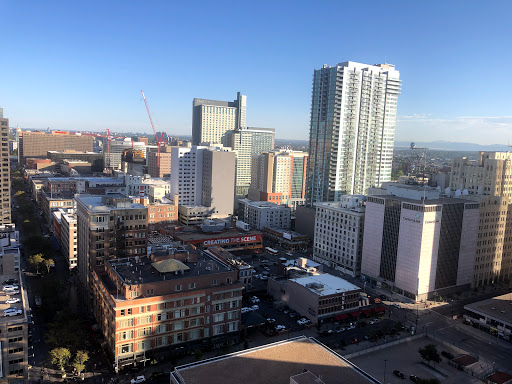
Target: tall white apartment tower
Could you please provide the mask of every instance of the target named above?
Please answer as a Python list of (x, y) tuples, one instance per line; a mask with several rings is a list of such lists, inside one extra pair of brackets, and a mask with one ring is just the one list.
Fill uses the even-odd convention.
[(0, 194), (2, 202), (0, 212), (0, 224), (11, 224), (11, 196), (10, 168), (9, 145), (9, 120), (3, 117), (3, 109), (0, 107), (0, 131), (2, 143), (2, 146), (0, 150), (0, 180), (2, 185), (1, 187)]
[(391, 171), (397, 107), (397, 98), (400, 92), (399, 73), (392, 64), (368, 65), (349, 61), (340, 63), (333, 67), (325, 65), (320, 69), (314, 71), (310, 131), (310, 151), (307, 178), (307, 204), (311, 205), (316, 202), (329, 201), (339, 201), (342, 195), (366, 194), (368, 187), (379, 187), (383, 181), (391, 181)]

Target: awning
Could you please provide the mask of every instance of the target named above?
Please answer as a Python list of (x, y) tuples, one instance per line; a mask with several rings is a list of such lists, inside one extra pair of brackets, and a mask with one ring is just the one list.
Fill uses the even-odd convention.
[(372, 313), (373, 309), (366, 309), (361, 312), (365, 315), (370, 315), (368, 314)]
[(340, 320), (344, 320), (348, 318), (349, 317), (348, 314), (339, 314), (341, 315), (337, 315), (335, 319), (339, 321)]
[(374, 308), (374, 311), (378, 313), (383, 312), (385, 312), (386, 308), (385, 306), (381, 306)]
[(360, 315), (361, 313), (360, 311), (356, 311), (349, 314), (352, 315), (350, 316), (356, 317)]

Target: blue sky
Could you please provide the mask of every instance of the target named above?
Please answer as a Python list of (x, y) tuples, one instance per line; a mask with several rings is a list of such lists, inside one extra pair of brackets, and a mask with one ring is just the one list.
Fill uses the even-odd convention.
[(512, 131), (512, 79), (508, 68), (512, 60), (512, 2), (506, 1), (391, 1), (255, 2), (199, 1), (191, 2), (157, 1), (21, 1), (0, 0), (1, 27), (0, 104), (13, 127), (83, 130), (151, 131), (140, 90), (144, 90), (159, 129), (172, 134), (191, 134), (191, 105), (194, 97), (233, 101), (238, 90), (248, 97), (247, 121), (249, 126), (274, 127), (278, 138), (308, 139), (312, 75), (315, 68), (349, 60), (367, 63), (392, 62), (401, 73), (403, 88), (398, 104), (397, 140), (425, 141), (442, 140), (482, 143), (507, 143)]

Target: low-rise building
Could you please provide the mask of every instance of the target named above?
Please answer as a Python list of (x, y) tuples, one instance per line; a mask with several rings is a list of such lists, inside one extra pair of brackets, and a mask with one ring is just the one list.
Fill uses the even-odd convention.
[(301, 336), (291, 339), (261, 346), (228, 355), (224, 355), (203, 361), (176, 367), (171, 374), (171, 384), (194, 384), (198, 383), (221, 384), (247, 384), (287, 383), (294, 384), (333, 384), (341, 382), (345, 384), (380, 384), (380, 381), (376, 379), (341, 356), (317, 341), (316, 339)]
[(159, 354), (167, 356), (187, 350), (192, 351), (206, 344), (214, 346), (238, 340), (243, 285), (237, 280), (237, 272), (217, 259), (188, 247), (181, 247), (172, 251), (168, 249), (161, 253), (156, 251), (149, 256), (113, 259), (105, 262), (103, 269), (95, 269), (92, 277), (94, 304), (94, 313), (98, 324), (103, 333), (116, 369), (139, 362), (149, 357)]
[(214, 246), (207, 249), (205, 252), (215, 258), (219, 258), (221, 262), (226, 263), (238, 272), (238, 280), (242, 282), (246, 291), (252, 290), (253, 286), (253, 277), (252, 279), (253, 270), (252, 266), (242, 260), (236, 257), (231, 253), (227, 251), (221, 247)]
[(506, 340), (512, 341), (512, 294), (508, 294), (502, 295), (470, 304), (464, 306), (464, 317), (468, 322), (497, 336)]
[(261, 249), (263, 246), (263, 236), (261, 232), (253, 230), (241, 233), (238, 229), (229, 229), (218, 232), (208, 232), (206, 233), (199, 229), (186, 227), (179, 229), (172, 233), (172, 234), (175, 239), (194, 246), (198, 248), (208, 248), (214, 246), (220, 246), (229, 251), (252, 249)]
[(309, 242), (309, 237), (300, 233), (280, 228), (271, 228), (265, 227), (263, 230), (264, 237), (268, 238), (276, 242), (281, 246), (286, 249), (293, 250), (306, 250)]
[(355, 195), (351, 196), (343, 196), (341, 200), (337, 202), (322, 202), (314, 204), (316, 209), (315, 228), (313, 258), (318, 261), (354, 277), (359, 276), (361, 272), (361, 266), (364, 226), (364, 221), (365, 209), (364, 204), (367, 197), (360, 195)]
[(249, 224), (253, 228), (261, 230), (266, 227), (275, 228), (290, 229), (291, 225), (291, 208), (285, 205), (279, 205), (265, 201), (251, 201), (248, 199), (242, 199), (238, 201), (243, 206), (243, 221)]
[(285, 278), (272, 278), (268, 280), (267, 292), (276, 300), (286, 305), (308, 319), (314, 324), (322, 321), (328, 318), (334, 318), (338, 315), (348, 313), (358, 309), (360, 305), (360, 288), (338, 277), (328, 274), (319, 274), (289, 279)]

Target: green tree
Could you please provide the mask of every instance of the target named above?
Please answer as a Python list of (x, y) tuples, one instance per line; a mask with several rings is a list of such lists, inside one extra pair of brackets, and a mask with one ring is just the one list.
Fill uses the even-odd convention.
[(419, 348), (419, 352), (422, 358), (423, 359), (427, 361), (428, 365), (430, 365), (430, 361), (433, 361), (435, 367), (435, 363), (439, 363), (441, 362), (441, 358), (439, 354), (438, 353), (436, 346), (433, 344), (428, 344), (423, 348)]
[(201, 359), (203, 355), (203, 351), (199, 348), (194, 351), (195, 360), (197, 361), (201, 360)]
[(42, 254), (38, 253), (38, 254), (31, 255), (28, 260), (29, 264), (38, 271), (36, 272), (39, 273), (39, 267), (41, 263), (43, 263), (44, 260)]
[(43, 262), (44, 265), (47, 269), (47, 273), (49, 273), (52, 266), (55, 266), (55, 263), (53, 259), (45, 259)]
[(88, 353), (87, 352), (82, 350), (78, 350), (75, 356), (75, 358), (72, 364), (72, 365), (77, 371), (79, 375), (84, 369), (85, 371), (85, 364), (89, 359)]
[(64, 367), (68, 362), (71, 357), (71, 353), (69, 349), (61, 347), (54, 349), (50, 351), (51, 360), (52, 364), (58, 365), (62, 371), (64, 371)]
[(67, 346), (73, 350), (77, 350), (83, 347), (83, 343), (86, 338), (86, 325), (85, 321), (70, 311), (61, 311), (56, 315), (54, 320), (49, 325), (47, 335), (47, 342), (54, 347)]

